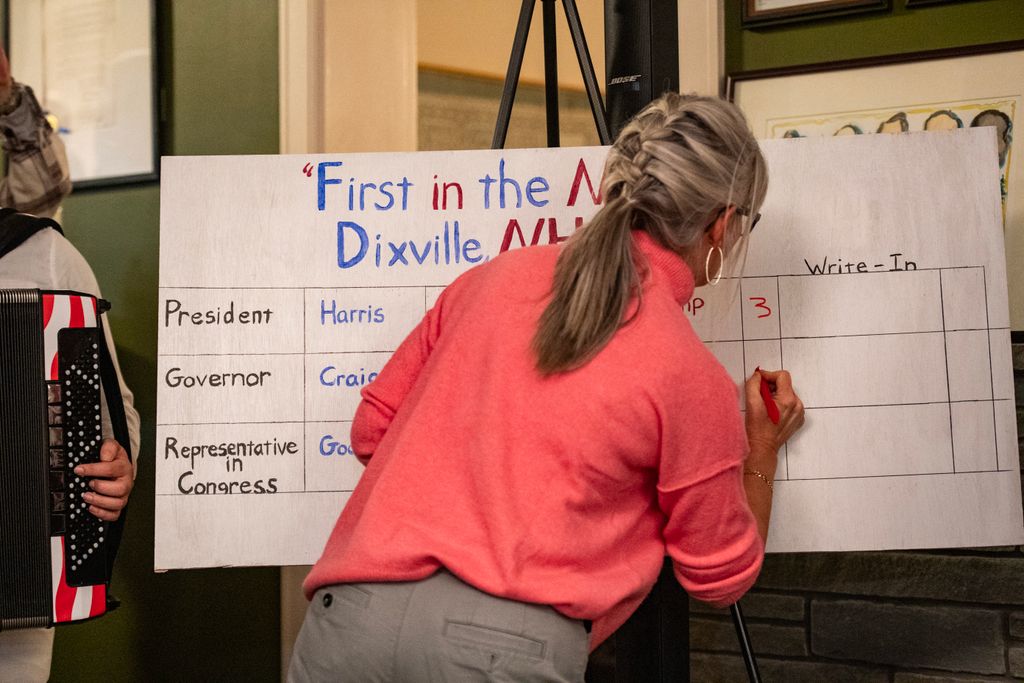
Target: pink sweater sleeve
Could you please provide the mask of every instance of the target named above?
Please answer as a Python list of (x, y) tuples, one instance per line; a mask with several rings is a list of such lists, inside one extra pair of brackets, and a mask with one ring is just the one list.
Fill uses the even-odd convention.
[(447, 289), (431, 309), (400, 345), (374, 380), (361, 390), (362, 399), (356, 411), (351, 428), (351, 445), (356, 456), (364, 465), (373, 454), (387, 431), (399, 408), (417, 380), (427, 360), (440, 332), (441, 309)]
[(742, 483), (742, 462), (706, 479), (677, 489), (659, 491), (659, 504), (668, 514), (665, 536), (667, 551), (672, 559), (676, 578), (691, 597), (718, 606), (725, 606), (738, 600), (754, 583), (761, 568), (764, 549), (752, 514), (747, 506)]
[(664, 534), (667, 552), (672, 559), (677, 579), (693, 598), (721, 606), (733, 603), (752, 586), (760, 572), (764, 550), (754, 517), (747, 503), (742, 478), (743, 465), (747, 450), (746, 435), (739, 409), (735, 387), (720, 367), (703, 375), (697, 386), (686, 392), (676, 394), (678, 404), (671, 407), (673, 419), (667, 418), (662, 426), (662, 456), (659, 475), (658, 496), (660, 506), (667, 518)]

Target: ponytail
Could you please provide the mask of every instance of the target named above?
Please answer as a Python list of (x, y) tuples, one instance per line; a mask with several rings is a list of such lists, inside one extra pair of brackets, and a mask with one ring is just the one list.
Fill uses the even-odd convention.
[(576, 233), (567, 245), (555, 268), (552, 300), (542, 314), (533, 342), (539, 372), (546, 375), (573, 369), (585, 363), (607, 344), (622, 323), (632, 294), (637, 288), (638, 276), (633, 257), (630, 224), (631, 210), (627, 198), (618, 196), (611, 199), (583, 230)]

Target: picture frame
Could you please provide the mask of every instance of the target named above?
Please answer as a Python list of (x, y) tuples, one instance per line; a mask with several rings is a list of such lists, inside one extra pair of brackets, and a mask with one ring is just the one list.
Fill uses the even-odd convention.
[(906, 7), (912, 9), (920, 7), (926, 7), (936, 5), (941, 5), (957, 3), (969, 2), (973, 0), (906, 0)]
[(1024, 330), (1024, 149), (1024, 134), (1013, 130), (1024, 122), (1024, 39), (1002, 43), (735, 73), (726, 78), (726, 96), (743, 110), (757, 139), (814, 135), (861, 134), (989, 125), (996, 128), (1003, 207), (1011, 324), (1013, 330)]
[(73, 185), (75, 190), (156, 181), (159, 176), (158, 80), (157, 63), (157, 10), (155, 0), (4, 0), (6, 45), (14, 78), (32, 87), (42, 107), (54, 117), (68, 157)]
[(782, 23), (828, 18), (852, 13), (873, 12), (891, 10), (892, 5), (891, 0), (741, 0), (741, 25), (745, 28), (753, 28)]

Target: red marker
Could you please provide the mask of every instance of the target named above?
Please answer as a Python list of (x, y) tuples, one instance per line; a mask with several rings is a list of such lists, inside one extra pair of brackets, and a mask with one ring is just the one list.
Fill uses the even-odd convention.
[(760, 371), (760, 367), (755, 368), (760, 375), (760, 393), (767, 410), (768, 416), (772, 423), (778, 425), (780, 418), (780, 413), (777, 405), (773, 397), (771, 388), (768, 382)]

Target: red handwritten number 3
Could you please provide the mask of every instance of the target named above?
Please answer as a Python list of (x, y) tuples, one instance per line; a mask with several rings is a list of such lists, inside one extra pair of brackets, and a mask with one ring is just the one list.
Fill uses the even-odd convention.
[(772, 310), (770, 307), (766, 305), (767, 299), (763, 297), (750, 297), (749, 300), (755, 303), (755, 308), (763, 309), (765, 312), (757, 316), (759, 319), (771, 316)]

